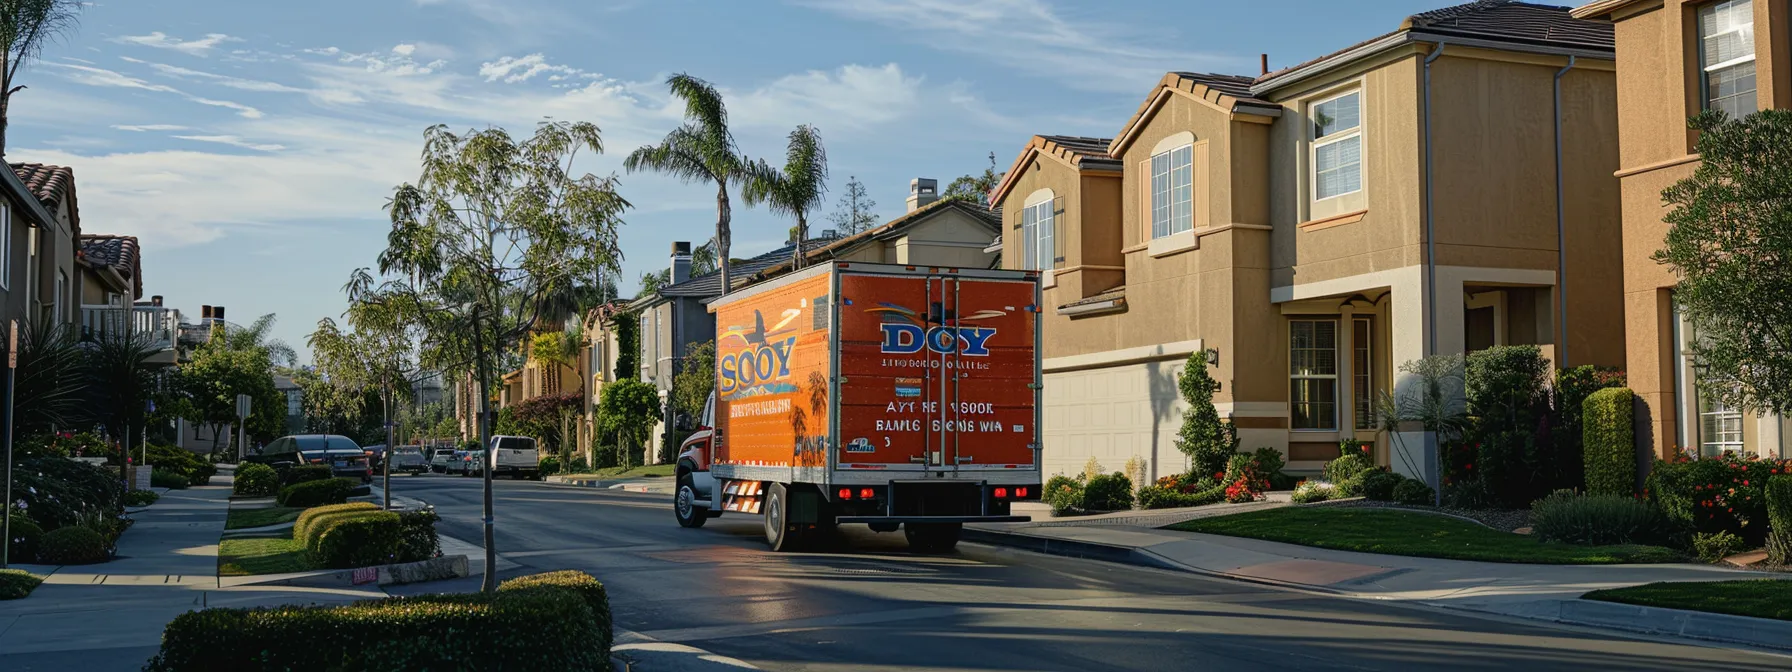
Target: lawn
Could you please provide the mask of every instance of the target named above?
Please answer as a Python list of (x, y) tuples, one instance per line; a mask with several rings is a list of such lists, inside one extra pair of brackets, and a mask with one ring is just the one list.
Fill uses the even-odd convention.
[(15, 569), (0, 570), (0, 600), (20, 599), (26, 597), (42, 582), (42, 578), (24, 571)]
[(1396, 555), (1496, 562), (1547, 564), (1603, 564), (1680, 562), (1686, 558), (1672, 549), (1642, 545), (1588, 546), (1538, 542), (1534, 537), (1503, 532), (1449, 517), (1385, 509), (1324, 507), (1286, 507), (1275, 509), (1200, 519), (1173, 525), (1169, 529), (1243, 537), (1333, 549)]
[(227, 513), (226, 530), (250, 528), (293, 522), (304, 509), (304, 507), (270, 507), (254, 509), (232, 509)]
[(575, 476), (590, 476), (608, 479), (670, 477), (676, 474), (676, 464), (660, 464), (635, 467), (631, 469), (616, 467), (601, 469), (595, 471), (568, 475)]
[(290, 538), (270, 537), (226, 537), (220, 542), (218, 575), (223, 576), (241, 576), (309, 571), (317, 568), (307, 559), (303, 543)]
[(1763, 579), (1708, 582), (1663, 582), (1625, 588), (1589, 592), (1582, 598), (1636, 605), (1701, 611), (1782, 620), (1792, 620), (1792, 580)]

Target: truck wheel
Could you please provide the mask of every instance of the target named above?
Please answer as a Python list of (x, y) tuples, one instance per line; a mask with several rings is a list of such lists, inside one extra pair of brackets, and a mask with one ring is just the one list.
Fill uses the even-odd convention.
[(708, 521), (707, 509), (700, 509), (695, 504), (698, 498), (691, 475), (687, 471), (678, 477), (674, 500), (674, 514), (681, 527), (690, 528), (702, 527)]
[(905, 523), (903, 527), (905, 536), (912, 550), (921, 553), (945, 553), (953, 550), (961, 535), (962, 523)]
[(776, 552), (794, 551), (800, 544), (802, 532), (788, 522), (789, 512), (789, 494), (785, 485), (780, 483), (772, 483), (767, 489), (763, 506), (766, 540), (771, 549)]

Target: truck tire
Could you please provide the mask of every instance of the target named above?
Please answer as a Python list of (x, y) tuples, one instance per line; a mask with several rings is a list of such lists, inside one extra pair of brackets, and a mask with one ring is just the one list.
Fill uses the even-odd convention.
[(783, 483), (772, 483), (766, 490), (763, 507), (765, 532), (767, 542), (773, 552), (784, 552), (796, 550), (800, 544), (802, 535), (801, 528), (788, 522), (790, 502), (789, 491)]
[(681, 527), (690, 528), (702, 527), (710, 517), (706, 509), (701, 509), (695, 506), (698, 496), (695, 490), (694, 480), (688, 471), (678, 476), (674, 499), (674, 509), (675, 517)]
[(905, 536), (912, 550), (919, 553), (944, 553), (952, 551), (960, 539), (963, 524), (957, 523), (905, 523), (903, 527)]

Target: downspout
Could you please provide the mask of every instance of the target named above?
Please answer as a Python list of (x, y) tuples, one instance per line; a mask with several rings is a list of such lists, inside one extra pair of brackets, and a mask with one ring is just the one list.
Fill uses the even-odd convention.
[(1556, 352), (1557, 366), (1562, 369), (1567, 369), (1567, 313), (1566, 290), (1566, 260), (1562, 144), (1562, 107), (1560, 85), (1561, 79), (1576, 65), (1576, 56), (1570, 55), (1567, 64), (1555, 73), (1553, 82), (1555, 175), (1558, 260), (1556, 287), (1558, 310), (1557, 328), (1559, 332)]
[[(1426, 245), (1426, 290), (1425, 304), (1427, 332), (1426, 356), (1437, 354), (1437, 343), (1435, 271), (1436, 267), (1433, 199), (1433, 155), (1431, 131), (1431, 65), (1443, 52), (1447, 45), (1440, 41), (1423, 61), (1423, 96), (1424, 100), (1423, 121), (1424, 161), (1424, 210)], [(1425, 449), (1423, 462), (1426, 472), (1426, 479), (1434, 492), (1434, 505), (1441, 506), (1441, 473), (1438, 456), (1436, 432), (1426, 431), (1422, 443)]]

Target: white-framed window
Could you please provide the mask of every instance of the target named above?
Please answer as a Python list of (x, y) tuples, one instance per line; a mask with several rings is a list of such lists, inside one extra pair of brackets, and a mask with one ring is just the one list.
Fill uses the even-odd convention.
[(1744, 447), (1743, 436), (1743, 416), (1740, 411), (1727, 405), (1701, 389), (1698, 393), (1699, 401), (1699, 445), (1701, 456), (1718, 456), (1727, 451), (1742, 452)]
[(1290, 383), (1290, 428), (1296, 430), (1317, 430), (1334, 431), (1338, 428), (1337, 413), (1338, 379), (1337, 372), (1337, 319), (1294, 319), (1289, 321)]
[(1351, 371), (1353, 394), (1354, 428), (1358, 430), (1376, 429), (1374, 408), (1375, 398), (1373, 367), (1373, 332), (1371, 319), (1366, 318), (1355, 318), (1352, 323), (1352, 364)]
[(1192, 230), (1193, 226), (1194, 191), (1193, 178), (1193, 145), (1189, 144), (1167, 150), (1153, 155), (1150, 160), (1151, 238), (1156, 239)]
[(1705, 109), (1724, 111), (1733, 120), (1757, 111), (1755, 49), (1752, 0), (1724, 0), (1701, 6), (1698, 10), (1697, 24), (1699, 32), (1701, 67), (1701, 88)]
[(1022, 208), (1023, 269), (1031, 270), (1043, 270), (1055, 268), (1055, 222), (1054, 199), (1048, 198), (1044, 201)]
[(1312, 127), (1310, 163), (1313, 201), (1318, 201), (1360, 191), (1362, 187), (1361, 91), (1352, 91), (1312, 104), (1310, 108)]

